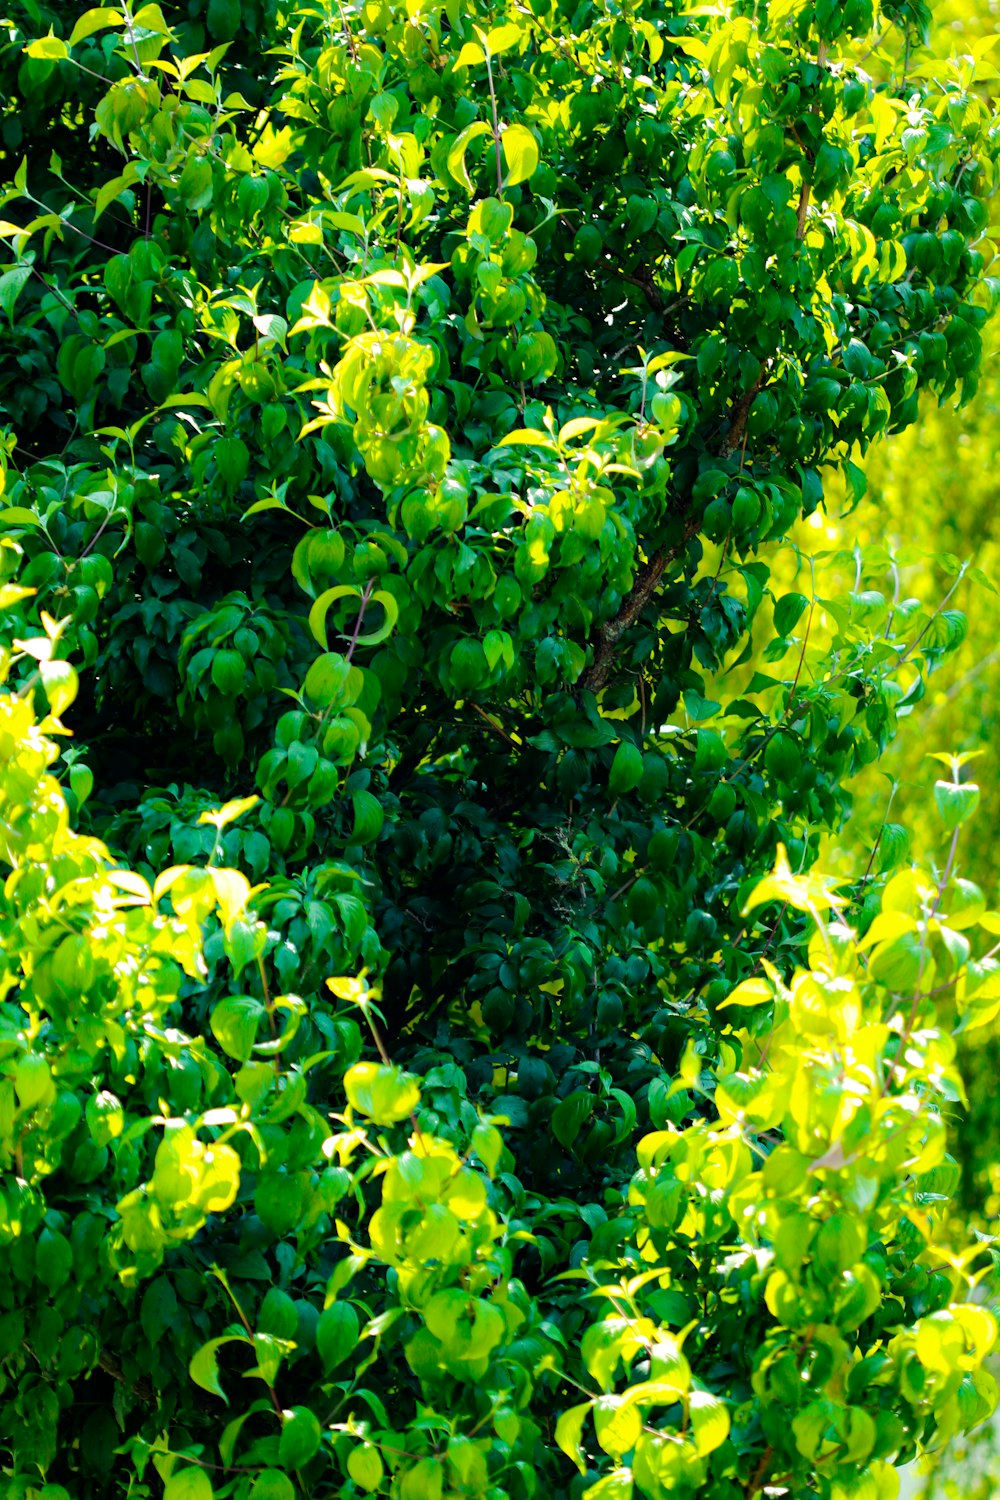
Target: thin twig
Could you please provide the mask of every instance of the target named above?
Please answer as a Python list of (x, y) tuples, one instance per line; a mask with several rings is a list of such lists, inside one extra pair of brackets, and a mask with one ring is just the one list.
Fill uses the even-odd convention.
[(810, 183), (803, 179), (797, 211), (797, 223), (795, 239), (800, 242), (804, 237), (806, 221), (810, 197)]
[(122, 6), (125, 22), (133, 52), (138, 76), (141, 81), (147, 81), (139, 55), (132, 24), (132, 20), (129, 14), (127, 2), (123, 0)]
[(516, 748), (520, 748), (517, 741), (499, 724), (486, 713), (479, 704), (468, 700), (470, 706), (484, 721), (492, 730), (500, 735), (510, 744)]
[(888, 820), (894, 798), (898, 789), (898, 783), (894, 783), (891, 789), (889, 798), (880, 828), (868, 860), (864, 874), (860, 883), (858, 899), (869, 879), (881, 842)]
[(497, 190), (498, 197), (502, 197), (503, 184), (499, 121), (490, 54), (487, 46), (484, 45), (484, 50), (488, 79), (491, 103), (493, 136), (496, 162)]
[(719, 561), (715, 572), (713, 576), (709, 593), (701, 605), (696, 618), (699, 623), (711, 603), (716, 591), (732, 534), (730, 529), (721, 545)]
[(965, 576), (965, 568), (963, 567), (958, 577), (953, 584), (913, 641), (906, 649), (897, 655), (896, 667), (903, 665), (919, 644), (923, 637), (943, 610)]
[(33, 264), (30, 268), (32, 273), (51, 294), (59, 301), (61, 305), (71, 313), (75, 315), (75, 309), (57, 288), (49, 284)]
[(762, 1453), (760, 1461), (744, 1492), (745, 1500), (753, 1500), (753, 1497), (759, 1490), (773, 1457), (773, 1449), (769, 1443)]
[(346, 662), (351, 663), (354, 651), (358, 641), (368, 602), (374, 587), (374, 580), (370, 579), (366, 584), (360, 598), (360, 605), (346, 655)]

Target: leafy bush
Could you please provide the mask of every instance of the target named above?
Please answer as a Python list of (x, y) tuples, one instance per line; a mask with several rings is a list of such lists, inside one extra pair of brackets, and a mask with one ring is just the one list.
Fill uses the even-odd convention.
[[(955, 868), (902, 870), (838, 898), (815, 865), (850, 805), (847, 778), (877, 756), (965, 626), (959, 613), (891, 595), (891, 558), (871, 548), (842, 597), (770, 590), (769, 556), (795, 520), (822, 502), (822, 468), (837, 463), (860, 495), (859, 453), (915, 416), (917, 392), (970, 393), (993, 289), (979, 248), (997, 141), (968, 67), (939, 63), (876, 86), (865, 69), (876, 18), (870, 0), (634, 11), (321, 3), (300, 9), (196, 0), (184, 14), (30, 7), (4, 43), (3, 366), (7, 474), (0, 555), (7, 632), (4, 722), (4, 1200), (0, 1332), (9, 1495), (424, 1497), (645, 1494), (892, 1496), (892, 1464), (981, 1421), (993, 1407), (991, 1315), (968, 1299), (977, 1250), (942, 1252), (936, 1208), (954, 1189), (944, 1125), (962, 1090), (933, 1002), (947, 991), (972, 1023), (992, 1015), (996, 917)], [(946, 828), (958, 830), (976, 798), (957, 765), (937, 787)], [(737, 695), (728, 674), (751, 659), (755, 623), (768, 645)], [(878, 24), (920, 22), (911, 5), (882, 5)]]

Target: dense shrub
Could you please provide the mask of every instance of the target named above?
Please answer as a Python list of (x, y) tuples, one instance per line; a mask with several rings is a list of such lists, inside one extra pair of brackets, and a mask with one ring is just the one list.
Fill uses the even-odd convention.
[[(993, 1014), (995, 916), (956, 871), (957, 832), (976, 800), (956, 762), (936, 788), (951, 845), (939, 869), (893, 869), (889, 842), (860, 890), (836, 896), (815, 863), (849, 807), (848, 778), (878, 755), (965, 624), (956, 611), (893, 595), (889, 555), (869, 548), (842, 597), (769, 590), (769, 558), (793, 522), (822, 503), (822, 469), (839, 463), (856, 495), (869, 442), (914, 420), (918, 391), (969, 394), (993, 291), (980, 242), (996, 142), (970, 63), (913, 62), (910, 34), (887, 84), (865, 71), (876, 25), (919, 25), (919, 7), (826, 0), (640, 9), (353, 4), (193, 3), (185, 13), (18, 7), (1, 54), (6, 177), (0, 378), (7, 466), (1, 545), (8, 695), (1, 700), (5, 858), (0, 1327), (8, 1493), (276, 1499), (383, 1491), (401, 1499), (627, 1493), (892, 1497), (892, 1466), (989, 1414), (991, 1316), (968, 1299), (980, 1251), (939, 1248), (936, 1209), (954, 1188), (944, 1125), (962, 1089), (933, 1004), (946, 991), (972, 1024)], [(768, 643), (738, 696), (728, 674), (754, 654), (753, 629)]]

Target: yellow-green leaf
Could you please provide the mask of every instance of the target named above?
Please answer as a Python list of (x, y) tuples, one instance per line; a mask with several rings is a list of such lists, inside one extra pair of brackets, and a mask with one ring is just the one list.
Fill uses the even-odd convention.
[(492, 128), (484, 121), (475, 121), (460, 132), (454, 141), (448, 153), (447, 164), (449, 172), (463, 185), (471, 197), (475, 190), (465, 164), (465, 156), (467, 148), (472, 141), (490, 133)]
[(538, 147), (534, 136), (526, 126), (516, 124), (508, 127), (501, 136), (501, 143), (507, 167), (506, 185), (511, 186), (525, 181), (531, 177), (537, 167), (539, 158)]
[(69, 47), (73, 48), (85, 39), (99, 31), (113, 27), (120, 27), (123, 22), (123, 10), (112, 7), (97, 7), (87, 11), (76, 21), (69, 39)]

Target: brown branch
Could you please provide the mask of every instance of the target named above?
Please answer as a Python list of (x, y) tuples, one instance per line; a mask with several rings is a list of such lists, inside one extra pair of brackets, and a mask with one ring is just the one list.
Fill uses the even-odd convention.
[(489, 727), (493, 732), (499, 735), (516, 749), (520, 748), (519, 742), (515, 739), (497, 722), (476, 703), (467, 699), (468, 706), (472, 708)]
[(623, 602), (617, 614), (598, 628), (595, 636), (593, 661), (581, 677), (580, 687), (596, 692), (603, 686), (611, 670), (617, 645), (625, 631), (635, 623), (653, 595), (667, 565), (677, 554), (693, 532), (686, 526), (683, 542), (673, 549), (657, 551), (640, 569), (635, 584)]
[(722, 458), (729, 458), (740, 445), (743, 439), (749, 415), (753, 402), (765, 384), (767, 369), (766, 364), (762, 364), (759, 374), (753, 384), (739, 399), (734, 405), (730, 424), (719, 453)]
[[(657, 550), (640, 569), (635, 583), (615, 616), (597, 629), (593, 640), (594, 651), (593, 660), (580, 679), (581, 688), (597, 692), (603, 687), (611, 670), (618, 644), (625, 632), (636, 622), (653, 595), (665, 570), (698, 531), (701, 515), (693, 515), (686, 518), (681, 540), (671, 548)], [(720, 449), (720, 456), (727, 459), (742, 444), (752, 403), (766, 381), (767, 367), (763, 364), (756, 380), (735, 404), (729, 427)]]
[[(116, 1382), (127, 1385), (128, 1381), (114, 1356), (107, 1351), (102, 1349), (98, 1355), (97, 1365)], [(150, 1402), (154, 1399), (155, 1393), (149, 1381), (144, 1376), (140, 1376), (129, 1387), (132, 1393), (145, 1402)]]
[[(615, 263), (612, 269), (612, 273), (627, 283), (636, 287), (644, 293), (651, 308), (656, 312), (673, 311), (684, 299), (679, 298), (667, 308), (661, 292), (650, 272), (630, 272), (623, 268), (621, 256), (610, 246), (604, 245), (604, 256)], [(565, 218), (560, 218), (560, 224), (567, 233), (571, 233), (571, 226)]]
[[(804, 179), (802, 183), (797, 210), (797, 221), (795, 239), (800, 242), (804, 239), (808, 209), (810, 201), (811, 186), (809, 181)], [(827, 48), (825, 43), (821, 42), (818, 49), (817, 64), (821, 69), (826, 67), (827, 59)], [(793, 126), (792, 132), (807, 157), (811, 160), (810, 154), (803, 146)]]
[(661, 294), (651, 277), (640, 277), (618, 268), (614, 273), (621, 279), (643, 291), (652, 309), (657, 312), (662, 312), (664, 307), (663, 299)]
[(773, 1457), (772, 1447), (769, 1443), (762, 1453), (760, 1461), (744, 1492), (746, 1500), (753, 1500), (754, 1495), (758, 1493)]

